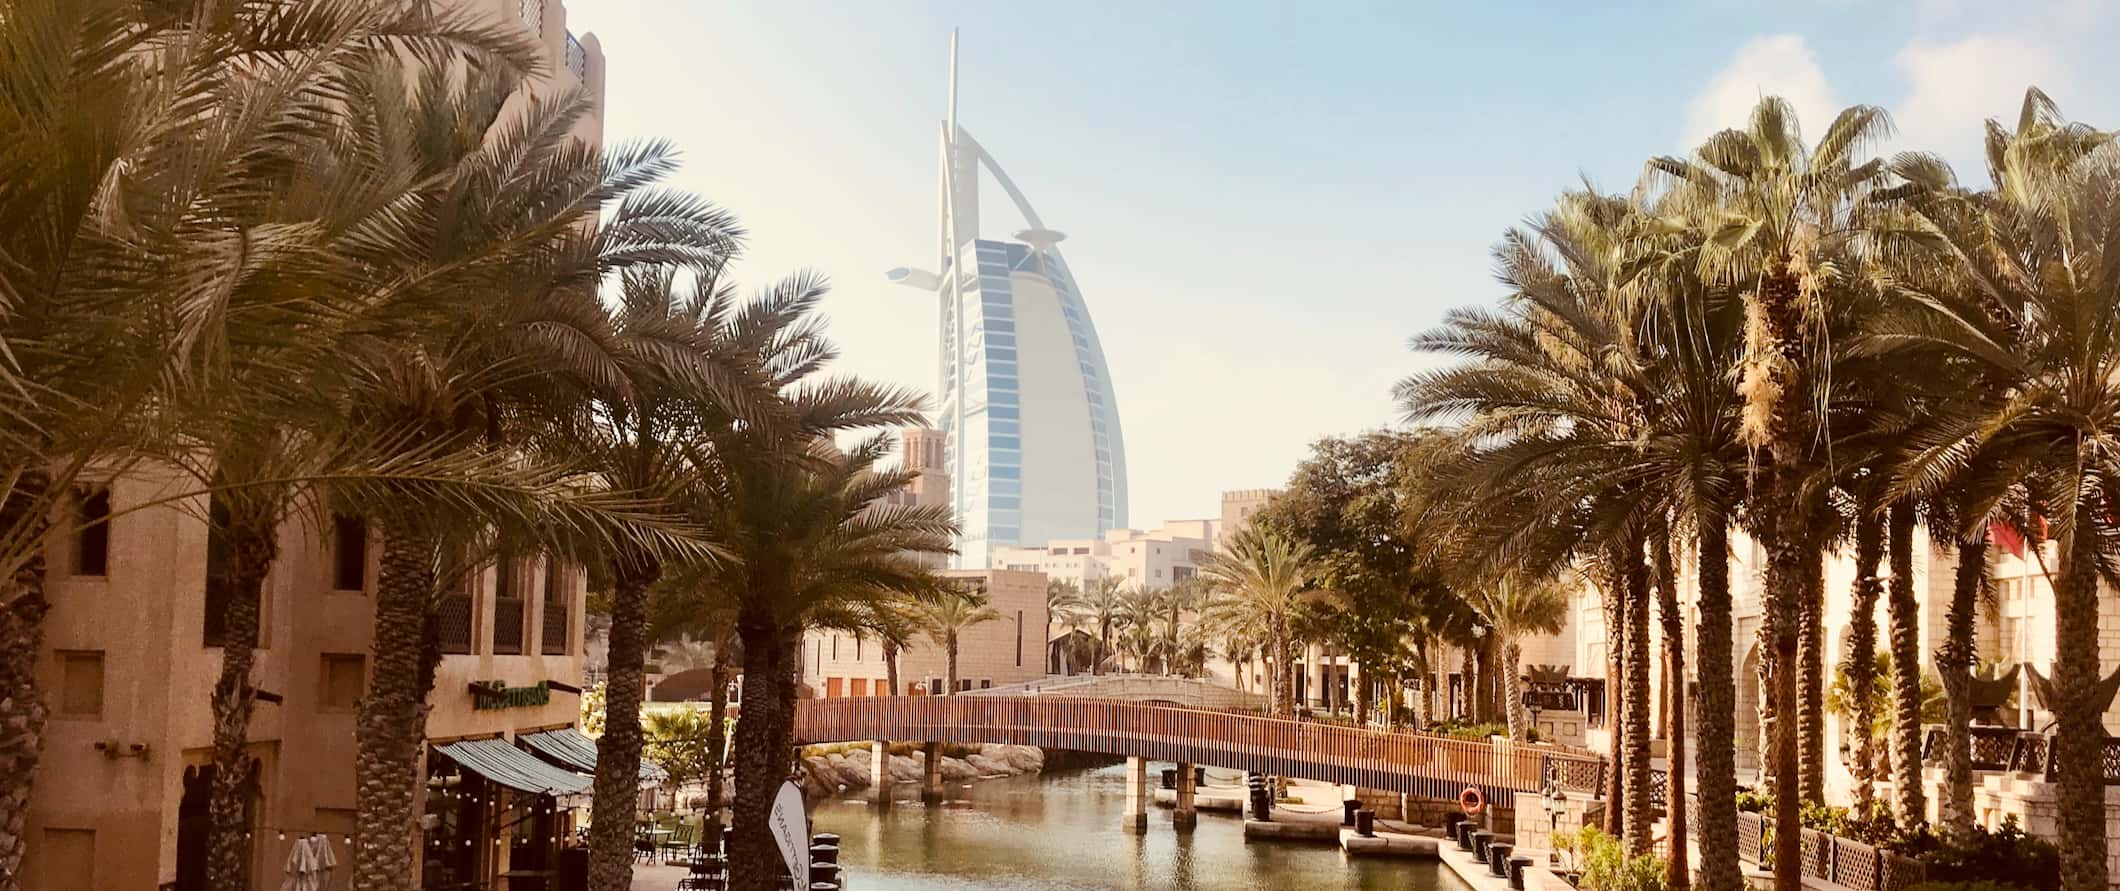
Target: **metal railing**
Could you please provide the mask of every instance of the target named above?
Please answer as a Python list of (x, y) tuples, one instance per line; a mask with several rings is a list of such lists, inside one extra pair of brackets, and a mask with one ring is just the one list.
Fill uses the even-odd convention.
[(965, 696), (961, 697), (882, 697), (805, 700), (796, 703), (794, 738), (800, 744), (879, 739), (1028, 745), (1210, 765), (1452, 799), (1472, 785), (1498, 806), (1512, 806), (1515, 793), (1538, 793), (1551, 766), (1592, 759), (1503, 741), (1475, 742), (1425, 734), (1380, 731), (1231, 713), (1165, 707), (1138, 703), (1046, 697)]
[[(2049, 782), (2058, 782), (2057, 765), (2053, 757), (2054, 737), (2050, 734), (2004, 726), (1975, 725), (1968, 729), (1971, 767), (1977, 771), (2006, 771), (2031, 775)], [(2105, 741), (2101, 760), (2105, 785), (2120, 785), (2120, 736)], [(1944, 727), (1928, 727), (1924, 736), (1922, 754), (1924, 764), (1931, 766), (1943, 766)]]

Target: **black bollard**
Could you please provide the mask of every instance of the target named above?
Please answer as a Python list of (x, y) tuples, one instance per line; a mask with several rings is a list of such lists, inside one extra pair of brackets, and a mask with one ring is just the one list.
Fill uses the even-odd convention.
[(840, 851), (837, 845), (813, 844), (810, 849), (812, 863), (820, 863), (828, 865), (837, 865)]
[(1206, 766), (1194, 766), (1195, 784), (1196, 788), (1207, 784), (1206, 773)]
[(1355, 825), (1356, 819), (1356, 812), (1361, 809), (1362, 802), (1354, 799), (1343, 800), (1343, 812), (1342, 827), (1351, 827)]
[(1524, 873), (1534, 862), (1532, 858), (1523, 856), (1513, 856), (1508, 860), (1509, 884), (1512, 891), (1525, 891), (1525, 884)]
[(1165, 768), (1160, 771), (1161, 788), (1169, 790), (1175, 790), (1177, 786), (1177, 775), (1178, 771), (1174, 768)]
[(1510, 844), (1496, 842), (1488, 845), (1488, 863), (1490, 874), (1497, 877), (1507, 877), (1507, 863), (1513, 848)]
[(1472, 832), (1476, 828), (1468, 821), (1461, 821), (1453, 825), (1455, 839), (1460, 850), (1470, 852), (1473, 848)]
[(814, 845), (831, 845), (836, 847), (841, 844), (841, 836), (835, 833), (817, 833), (812, 836), (811, 843)]
[(1357, 835), (1366, 838), (1375, 837), (1374, 825), (1375, 819), (1375, 811), (1366, 808), (1356, 811), (1354, 824)]
[(838, 867), (834, 864), (828, 863), (818, 863), (813, 861), (810, 865), (808, 879), (812, 886), (818, 883), (834, 884), (836, 881)]
[(1473, 832), (1473, 852), (1476, 860), (1484, 861), (1487, 856), (1487, 848), (1493, 838), (1493, 833), (1483, 830)]

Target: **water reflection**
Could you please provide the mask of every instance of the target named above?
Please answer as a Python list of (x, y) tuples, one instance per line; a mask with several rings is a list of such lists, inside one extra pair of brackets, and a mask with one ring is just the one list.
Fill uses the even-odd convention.
[(1146, 834), (1126, 833), (1120, 825), (1124, 791), (1122, 769), (1112, 767), (991, 781), (948, 789), (952, 800), (940, 806), (922, 805), (912, 787), (899, 790), (902, 800), (884, 811), (859, 801), (828, 801), (815, 805), (816, 829), (842, 835), (842, 858), (858, 891), (913, 891), (917, 889), (1056, 891), (1063, 889), (1166, 889), (1208, 891), (1247, 889), (1426, 889), (1430, 891), (1464, 891), (1464, 886), (1432, 862), (1348, 858), (1329, 845), (1245, 844), (1235, 815), (1202, 813), (1198, 828), (1181, 834), (1170, 827), (1168, 810), (1153, 810)]

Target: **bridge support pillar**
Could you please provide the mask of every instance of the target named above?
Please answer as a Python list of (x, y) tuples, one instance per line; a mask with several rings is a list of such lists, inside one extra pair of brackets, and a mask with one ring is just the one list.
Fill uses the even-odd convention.
[(925, 803), (940, 803), (943, 798), (942, 775), (942, 752), (939, 742), (931, 742), (924, 743), (924, 764), (922, 786), (922, 798)]
[(892, 801), (892, 780), (889, 768), (890, 763), (889, 740), (872, 740), (870, 751), (870, 797), (880, 807), (889, 807)]
[(1196, 771), (1193, 764), (1178, 761), (1175, 794), (1175, 805), (1172, 817), (1173, 826), (1181, 829), (1195, 827), (1198, 820), (1195, 804), (1196, 790)]
[(1129, 756), (1125, 765), (1126, 793), (1123, 827), (1130, 832), (1145, 832), (1147, 825), (1147, 812), (1149, 791), (1146, 760)]

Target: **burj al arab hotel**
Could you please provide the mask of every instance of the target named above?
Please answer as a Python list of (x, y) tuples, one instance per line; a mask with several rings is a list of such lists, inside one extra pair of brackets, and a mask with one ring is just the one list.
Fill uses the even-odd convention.
[[(957, 38), (952, 32), (947, 111), (941, 130), (940, 239), (939, 272), (900, 267), (887, 275), (896, 282), (937, 295), (940, 374), (935, 413), (944, 438), (951, 500), (961, 531), (957, 566), (985, 569), (994, 546), (1040, 545), (1055, 538), (1094, 538), (1127, 524), (1127, 475), (1122, 430), (1107, 362), (1088, 310), (1058, 246), (1065, 236), (1047, 226), (1001, 166), (957, 121)], [(1019, 211), (1026, 227), (1007, 240), (981, 236), (978, 191), (983, 168)]]

